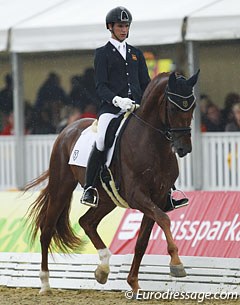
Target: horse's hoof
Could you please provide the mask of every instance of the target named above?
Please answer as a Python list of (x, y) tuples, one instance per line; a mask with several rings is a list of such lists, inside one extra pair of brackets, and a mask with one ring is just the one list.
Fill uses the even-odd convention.
[(126, 298), (130, 300), (142, 301), (143, 299), (143, 295), (141, 294), (139, 294), (139, 290), (140, 290), (139, 288), (137, 292), (131, 291), (127, 291), (126, 294)]
[(178, 264), (180, 265), (170, 265), (170, 275), (174, 277), (183, 277), (187, 276), (186, 272), (184, 268), (183, 264)]
[(98, 265), (98, 266), (94, 273), (95, 275), (95, 279), (96, 279), (98, 283), (103, 284), (105, 284), (107, 281), (110, 270), (109, 266), (107, 265)]
[(133, 293), (132, 299), (131, 300), (139, 301), (143, 301), (143, 296), (142, 295), (138, 295), (138, 293)]
[(42, 289), (39, 291), (39, 295), (43, 295), (44, 296), (53, 294), (52, 293), (52, 292), (50, 288), (48, 289)]
[(137, 300), (138, 298), (137, 293), (133, 293), (131, 300)]

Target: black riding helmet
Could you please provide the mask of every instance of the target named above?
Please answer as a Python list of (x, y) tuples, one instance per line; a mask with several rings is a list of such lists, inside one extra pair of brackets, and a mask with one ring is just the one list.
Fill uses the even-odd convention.
[(107, 29), (109, 29), (108, 25), (109, 23), (124, 22), (128, 22), (129, 24), (130, 25), (132, 21), (132, 16), (130, 12), (125, 7), (119, 6), (109, 11), (106, 17), (106, 25)]

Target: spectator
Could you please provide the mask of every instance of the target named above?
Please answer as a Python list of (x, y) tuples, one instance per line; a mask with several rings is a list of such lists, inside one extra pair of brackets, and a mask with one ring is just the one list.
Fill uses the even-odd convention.
[(12, 76), (9, 74), (8, 73), (5, 77), (5, 86), (0, 92), (0, 110), (5, 113), (10, 114), (13, 110), (13, 93)]
[(73, 76), (71, 80), (71, 89), (69, 95), (70, 104), (74, 107), (78, 107), (80, 111), (83, 112), (86, 107), (86, 106), (95, 104), (96, 108), (98, 107), (98, 100), (96, 94), (95, 84), (94, 79), (94, 72), (93, 68), (90, 68), (86, 69), (83, 76), (77, 75)]
[(57, 133), (59, 133), (67, 126), (77, 120), (81, 118), (81, 114), (82, 114), (78, 107), (71, 107), (68, 112), (68, 113), (67, 117), (63, 119), (60, 123), (57, 128)]
[(54, 134), (56, 133), (56, 129), (54, 125), (52, 124), (51, 120), (51, 116), (49, 112), (49, 110), (46, 106), (46, 108), (42, 108), (40, 111), (36, 112), (35, 113), (35, 117), (34, 119), (35, 125), (34, 125), (32, 130), (32, 134)]
[(79, 111), (83, 111), (83, 110), (87, 104), (86, 92), (86, 88), (84, 88), (84, 86), (83, 77), (79, 75), (76, 75), (71, 78), (71, 89), (69, 95), (69, 101), (70, 105), (74, 107), (79, 109)]
[[(24, 133), (26, 134), (30, 134), (32, 130), (33, 126), (34, 119), (33, 118), (33, 108), (30, 103), (26, 101), (24, 109), (25, 109), (25, 114), (24, 112), (25, 118), (24, 117), (25, 128)], [(3, 129), (0, 133), (0, 135), (13, 135), (14, 133), (14, 115), (11, 111), (7, 117), (6, 123)]]
[(8, 120), (9, 116), (13, 110), (13, 90), (12, 77), (10, 74), (6, 74), (4, 79), (5, 81), (5, 86), (0, 92), (0, 112), (2, 127), (3, 129), (5, 125), (9, 123)]
[(206, 117), (203, 122), (203, 124), (205, 128), (206, 131), (211, 132), (224, 131), (224, 125), (225, 125), (222, 119), (222, 117), (220, 109), (214, 104), (210, 104), (207, 108)]
[(201, 124), (201, 131), (203, 132), (207, 131), (206, 128), (205, 124), (206, 118), (207, 109), (212, 103), (212, 102), (208, 95), (204, 94), (201, 94), (200, 97), (200, 108)]
[(31, 134), (35, 124), (34, 117), (34, 107), (29, 103), (31, 102), (25, 101), (24, 111), (25, 110), (24, 116), (25, 126), (25, 133), (27, 134)]
[(6, 135), (4, 136), (13, 135), (14, 133), (14, 117), (13, 112), (10, 112), (8, 116), (7, 117), (5, 125), (3, 128), (3, 129), (0, 133), (0, 135)]
[(61, 108), (65, 105), (67, 104), (67, 97), (65, 92), (61, 86), (60, 81), (60, 77), (55, 73), (51, 72), (48, 76), (47, 80), (43, 83), (39, 90), (37, 94), (37, 98), (35, 106), (36, 112), (42, 115), (46, 110), (49, 112), (49, 116), (53, 126), (57, 126), (60, 120)]
[(99, 104), (99, 100), (97, 97), (96, 89), (95, 84), (94, 73), (94, 69), (92, 68), (87, 68), (84, 73), (83, 78), (84, 89), (85, 88), (86, 88), (86, 92), (87, 104), (95, 104), (98, 110)]
[(232, 113), (233, 117), (232, 122), (230, 122), (226, 125), (225, 130), (226, 131), (240, 131), (240, 102), (235, 104), (234, 104), (232, 108)]
[(232, 92), (228, 94), (227, 94), (225, 98), (224, 105), (224, 107), (222, 111), (222, 116), (223, 120), (225, 123), (225, 125), (232, 121), (233, 120), (233, 116), (232, 109), (233, 105), (240, 102), (240, 98), (239, 94)]
[(97, 108), (95, 103), (91, 103), (87, 105), (84, 110), (82, 114), (81, 113), (81, 118), (97, 118)]
[(212, 102), (209, 96), (205, 94), (201, 94), (200, 97), (200, 106), (201, 118), (203, 121), (206, 117), (206, 114), (208, 106), (211, 104), (212, 104)]

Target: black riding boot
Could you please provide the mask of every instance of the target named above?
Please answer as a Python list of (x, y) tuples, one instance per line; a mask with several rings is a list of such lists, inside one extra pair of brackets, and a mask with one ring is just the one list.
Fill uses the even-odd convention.
[(90, 154), (86, 170), (85, 179), (84, 191), (82, 197), (80, 201), (80, 203), (93, 207), (97, 207), (98, 203), (98, 193), (96, 188), (95, 187), (96, 180), (99, 174), (100, 169), (102, 164), (103, 156), (104, 152), (100, 151), (96, 148), (96, 144), (95, 144)]

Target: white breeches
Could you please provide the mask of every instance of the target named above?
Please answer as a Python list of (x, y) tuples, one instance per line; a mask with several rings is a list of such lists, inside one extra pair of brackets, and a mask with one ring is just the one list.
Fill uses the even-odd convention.
[(123, 113), (126, 111), (122, 110), (116, 114), (108, 113), (104, 113), (99, 117), (98, 122), (97, 132), (96, 145), (97, 149), (101, 151), (104, 151), (105, 147), (104, 146), (106, 132), (109, 124), (113, 118), (117, 118), (118, 117)]

